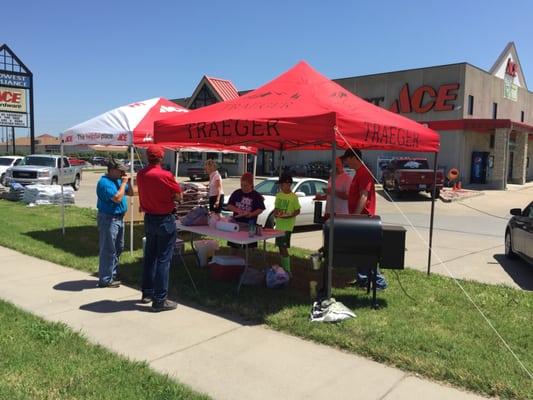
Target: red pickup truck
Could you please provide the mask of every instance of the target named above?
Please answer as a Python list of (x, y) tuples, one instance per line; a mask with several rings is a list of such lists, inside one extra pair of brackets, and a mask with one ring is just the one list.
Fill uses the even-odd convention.
[[(424, 191), (432, 194), (433, 190), (434, 175), (433, 170), (429, 167), (427, 159), (419, 158), (394, 158), (390, 162), (383, 171), (382, 178), (383, 188), (387, 191), (395, 191), (400, 196), (407, 192), (420, 192)], [(436, 182), (436, 198), (438, 198), (444, 181), (444, 174), (442, 170), (438, 170)]]

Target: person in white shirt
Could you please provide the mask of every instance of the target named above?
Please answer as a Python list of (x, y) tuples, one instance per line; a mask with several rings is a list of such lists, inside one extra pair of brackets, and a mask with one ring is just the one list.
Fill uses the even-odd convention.
[(220, 213), (223, 204), (224, 198), (224, 191), (223, 191), (221, 175), (219, 173), (217, 169), (218, 167), (215, 161), (209, 158), (205, 163), (205, 169), (209, 176), (209, 209), (211, 212)]
[[(336, 162), (335, 193), (335, 215), (345, 215), (349, 214), (348, 203), (348, 198), (350, 186), (353, 178), (346, 173), (341, 159), (337, 157)], [(318, 200), (326, 200), (326, 217), (328, 217), (331, 212), (331, 178), (328, 180), (327, 195), (317, 195), (315, 199)]]

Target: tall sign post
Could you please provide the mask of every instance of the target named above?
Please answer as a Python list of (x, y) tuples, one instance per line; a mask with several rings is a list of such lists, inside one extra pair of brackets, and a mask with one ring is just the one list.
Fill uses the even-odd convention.
[(0, 126), (11, 127), (13, 135), (13, 153), (15, 153), (15, 128), (28, 128), (28, 113), (30, 122), (29, 125), (30, 131), (31, 153), (35, 153), (34, 111), (33, 100), (33, 74), (5, 43), (0, 46)]

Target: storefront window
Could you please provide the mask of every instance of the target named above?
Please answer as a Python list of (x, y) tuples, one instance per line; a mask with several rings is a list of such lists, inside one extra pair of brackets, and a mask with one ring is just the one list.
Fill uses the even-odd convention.
[(217, 101), (212, 92), (204, 85), (190, 106), (189, 109), (195, 109), (210, 105), (216, 103)]
[(189, 163), (202, 162), (202, 153), (196, 152), (183, 152), (181, 153), (180, 154), (180, 161), (184, 162), (185, 163)]
[(222, 157), (222, 163), (225, 164), (238, 164), (238, 154), (223, 154)]

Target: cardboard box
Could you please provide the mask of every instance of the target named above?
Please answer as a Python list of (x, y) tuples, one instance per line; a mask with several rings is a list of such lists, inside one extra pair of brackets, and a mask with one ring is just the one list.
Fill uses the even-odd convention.
[[(139, 197), (140, 196), (136, 195), (131, 197), (127, 196), (128, 204), (128, 210), (125, 216), (124, 215), (124, 220), (127, 222), (131, 222), (131, 211), (133, 208), (133, 222), (143, 222), (144, 220), (144, 213), (140, 211), (139, 210), (140, 205), (139, 201)], [(133, 205), (132, 203), (131, 201), (133, 201)]]

